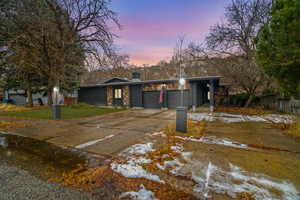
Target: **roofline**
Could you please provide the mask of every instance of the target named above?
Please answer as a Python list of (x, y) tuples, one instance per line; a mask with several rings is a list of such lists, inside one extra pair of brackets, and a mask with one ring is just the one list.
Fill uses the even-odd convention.
[[(79, 86), (83, 88), (86, 87), (102, 87), (109, 86), (126, 85), (138, 85), (143, 84), (160, 83), (166, 83), (175, 82), (179, 80), (177, 79), (163, 79), (159, 80), (154, 80), (138, 81), (120, 82), (108, 83), (104, 83), (91, 85)], [(222, 77), (220, 76), (208, 76), (204, 77), (197, 77), (187, 78), (186, 80), (190, 82), (198, 81), (213, 80), (218, 80)]]
[(106, 80), (101, 83), (104, 84), (105, 84), (110, 81), (114, 79), (119, 79), (124, 81), (125, 82), (130, 82), (128, 79), (124, 78), (117, 77), (113, 77), (111, 78)]

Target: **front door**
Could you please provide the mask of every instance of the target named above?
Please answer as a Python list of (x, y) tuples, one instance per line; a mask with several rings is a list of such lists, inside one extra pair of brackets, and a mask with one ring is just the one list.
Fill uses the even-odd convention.
[(116, 106), (123, 106), (123, 92), (122, 87), (113, 87), (113, 105)]

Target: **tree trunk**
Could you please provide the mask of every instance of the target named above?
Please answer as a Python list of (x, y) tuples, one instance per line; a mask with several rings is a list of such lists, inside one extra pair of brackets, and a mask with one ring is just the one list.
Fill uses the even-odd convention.
[(50, 107), (53, 103), (52, 92), (52, 88), (49, 88), (48, 91), (48, 104)]
[(254, 95), (251, 94), (248, 99), (244, 107), (246, 107), (246, 108), (250, 106), (254, 98)]
[(32, 90), (33, 89), (29, 88), (27, 90), (27, 98), (28, 100), (27, 104), (29, 107), (33, 107), (33, 101), (32, 94)]

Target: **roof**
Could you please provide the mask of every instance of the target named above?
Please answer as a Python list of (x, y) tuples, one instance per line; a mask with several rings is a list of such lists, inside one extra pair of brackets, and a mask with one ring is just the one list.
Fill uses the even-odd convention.
[(129, 80), (124, 78), (114, 77), (112, 78), (107, 80), (103, 82), (103, 84), (115, 82), (129, 82)]
[[(109, 81), (116, 78), (113, 78), (109, 80), (102, 83), (93, 85), (89, 85), (81, 86), (82, 87), (103, 87), (108, 86), (125, 85), (133, 85), (146, 84), (163, 83), (177, 82), (179, 80), (177, 79), (169, 79), (155, 80), (137, 81), (129, 81), (125, 79), (123, 79), (127, 81), (125, 82), (111, 82)], [(188, 78), (186, 79), (188, 82), (203, 81), (214, 80), (218, 80), (222, 77), (218, 76), (207, 76), (203, 77), (196, 77)]]

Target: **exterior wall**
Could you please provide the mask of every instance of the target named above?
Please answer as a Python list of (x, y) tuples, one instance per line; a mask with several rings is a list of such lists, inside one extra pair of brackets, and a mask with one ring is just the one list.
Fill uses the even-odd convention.
[[(165, 86), (167, 90), (176, 90), (180, 89), (179, 87), (179, 83), (177, 82), (173, 82), (169, 83), (165, 83), (163, 84), (161, 83), (149, 84), (145, 84), (143, 87), (143, 91), (158, 91), (163, 87), (161, 86)], [(190, 83), (187, 82), (184, 89), (190, 89)]]
[(112, 86), (108, 86), (107, 89), (107, 104), (108, 106), (112, 106), (113, 104), (113, 93)]
[(122, 87), (123, 91), (123, 105), (125, 106), (129, 106), (130, 104), (129, 100), (130, 102), (129, 92), (129, 86), (127, 85), (128, 86), (124, 86)]
[[(129, 86), (122, 86), (123, 94), (123, 98), (122, 96), (123, 101), (123, 105), (125, 106), (129, 106), (130, 104), (129, 90)], [(112, 86), (108, 86), (107, 89), (107, 105), (109, 106), (113, 106), (113, 88)]]

